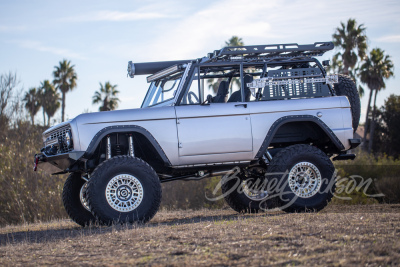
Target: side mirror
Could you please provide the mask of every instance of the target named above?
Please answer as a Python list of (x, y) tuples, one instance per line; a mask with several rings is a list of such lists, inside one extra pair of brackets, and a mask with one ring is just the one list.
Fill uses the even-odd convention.
[(207, 95), (207, 96), (206, 100), (202, 103), (200, 104), (203, 105), (210, 105), (210, 103), (214, 102), (212, 101), (213, 97), (211, 95)]
[(212, 103), (213, 102), (213, 98), (210, 94), (208, 95), (207, 96), (207, 101), (208, 103)]

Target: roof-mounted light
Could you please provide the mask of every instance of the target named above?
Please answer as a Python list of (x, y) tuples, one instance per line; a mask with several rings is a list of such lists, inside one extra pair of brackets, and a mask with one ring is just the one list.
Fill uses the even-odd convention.
[(179, 71), (186, 66), (184, 65), (177, 64), (170, 67), (164, 69), (154, 74), (147, 77), (147, 82), (151, 82), (158, 79), (168, 76), (175, 73)]

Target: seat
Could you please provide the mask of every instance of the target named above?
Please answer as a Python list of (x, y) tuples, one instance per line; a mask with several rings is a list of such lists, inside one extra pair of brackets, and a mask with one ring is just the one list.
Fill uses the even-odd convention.
[[(243, 80), (244, 84), (245, 100), (245, 102), (250, 102), (251, 92), (248, 86), (247, 87), (247, 83), (251, 83), (253, 81), (253, 77), (251, 75), (247, 74), (244, 78)], [(228, 100), (228, 102), (242, 102), (241, 94), (241, 90), (239, 90), (233, 93), (232, 94)]]
[(213, 97), (212, 103), (225, 103), (227, 100), (228, 95), (229, 85), (227, 81), (221, 81), (219, 85), (218, 92), (217, 90), (217, 95)]

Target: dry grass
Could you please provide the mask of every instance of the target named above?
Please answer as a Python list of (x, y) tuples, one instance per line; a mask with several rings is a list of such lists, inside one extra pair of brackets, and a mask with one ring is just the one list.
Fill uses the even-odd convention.
[(69, 220), (55, 221), (48, 223), (40, 223), (0, 228), (0, 265), (107, 265), (219, 265), (318, 265), (400, 265), (400, 205), (348, 206), (339, 206), (331, 205), (323, 213), (305, 214), (287, 214), (278, 212), (245, 215), (236, 213), (231, 210), (171, 211), (162, 211), (147, 225), (80, 228)]

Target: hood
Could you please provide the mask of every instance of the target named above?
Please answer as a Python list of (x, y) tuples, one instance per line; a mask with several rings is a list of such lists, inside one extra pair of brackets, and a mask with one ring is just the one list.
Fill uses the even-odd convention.
[(99, 112), (82, 114), (76, 117), (75, 119), (78, 125), (93, 124), (119, 124), (130, 123), (136, 121), (160, 120), (165, 119), (174, 119), (175, 117), (174, 107), (170, 106), (164, 106), (166, 107), (152, 108), (144, 108), (110, 111)]

